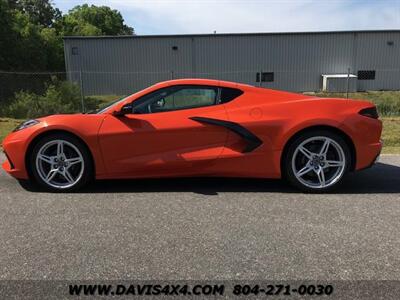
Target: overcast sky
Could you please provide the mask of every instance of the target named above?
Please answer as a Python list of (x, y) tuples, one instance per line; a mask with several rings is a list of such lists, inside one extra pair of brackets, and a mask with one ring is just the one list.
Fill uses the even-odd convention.
[(128, 0), (90, 0), (86, 1), (68, 0), (54, 0), (55, 5), (65, 13), (76, 5), (84, 3), (109, 6), (120, 11), (126, 23), (135, 29), (137, 34), (174, 34), (197, 33), (211, 33), (215, 30), (219, 33), (250, 32), (314, 31), (384, 29), (400, 29), (400, 0), (263, 0)]

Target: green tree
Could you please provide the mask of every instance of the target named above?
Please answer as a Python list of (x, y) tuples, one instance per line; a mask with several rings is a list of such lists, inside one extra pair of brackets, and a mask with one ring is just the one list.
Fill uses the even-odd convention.
[[(31, 71), (54, 70), (64, 69), (62, 56), (60, 62), (60, 55), (53, 52), (54, 49), (62, 54), (62, 48), (59, 47), (63, 44), (61, 38), (55, 39), (50, 39), (48, 31), (55, 31), (48, 26), (57, 18), (57, 9), (52, 9), (50, 1), (38, 0), (20, 0), (14, 1), (0, 0), (0, 70), (18, 70)], [(33, 5), (37, 5), (36, 9)]]
[(54, 7), (53, 6), (53, 2), (49, 0), (11, 0), (11, 5), (14, 9), (19, 11), (27, 15), (31, 23), (37, 25), (41, 25), (45, 27), (51, 27), (57, 20), (61, 19), (62, 14), (60, 10)]
[(15, 48), (18, 40), (18, 36), (16, 31), (14, 30), (13, 25), (14, 16), (7, 0), (0, 0), (0, 70), (8, 69), (8, 66), (12, 65), (16, 58), (13, 54)]
[(17, 33), (18, 38), (16, 46), (13, 50), (13, 69), (16, 70), (31, 71), (42, 70), (46, 70), (50, 67), (47, 63), (47, 58), (45, 45), (41, 35), (42, 26), (31, 23), (29, 19), (29, 16), (20, 11), (14, 11), (14, 29)]
[(124, 24), (124, 20), (121, 13), (106, 6), (96, 7), (98, 6), (84, 4), (84, 5), (74, 7), (68, 14), (64, 16), (62, 21), (63, 25), (63, 31), (64, 35), (130, 35), (134, 34), (133, 28), (130, 27)]
[(84, 5), (75, 7), (62, 17), (60, 10), (56, 9), (51, 0), (0, 0), (0, 70), (15, 71), (63, 71), (65, 67), (64, 62), (63, 35), (125, 35), (133, 34), (133, 29), (124, 24), (124, 20), (118, 11), (105, 6), (100, 7)]

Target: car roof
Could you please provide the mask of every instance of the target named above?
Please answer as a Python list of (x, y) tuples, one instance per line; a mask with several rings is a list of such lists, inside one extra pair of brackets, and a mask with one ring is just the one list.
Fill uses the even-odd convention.
[(210, 79), (192, 78), (187, 78), (183, 79), (177, 79), (160, 82), (154, 85), (155, 86), (160, 86), (181, 85), (203, 85), (220, 86), (236, 88), (252, 88), (253, 86), (234, 82), (217, 80)]

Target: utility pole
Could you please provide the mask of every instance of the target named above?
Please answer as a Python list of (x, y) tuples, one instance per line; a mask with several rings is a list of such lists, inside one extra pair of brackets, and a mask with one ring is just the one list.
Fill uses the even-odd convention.
[(346, 89), (346, 97), (348, 100), (349, 96), (349, 86), (350, 72), (350, 68), (348, 68), (347, 77), (347, 79), (346, 86), (347, 84)]

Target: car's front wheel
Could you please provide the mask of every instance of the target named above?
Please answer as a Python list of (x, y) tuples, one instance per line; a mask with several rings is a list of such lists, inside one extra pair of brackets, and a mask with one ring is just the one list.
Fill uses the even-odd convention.
[(309, 192), (323, 192), (331, 190), (341, 182), (343, 177), (348, 171), (351, 164), (351, 157), (349, 148), (346, 142), (340, 135), (328, 130), (316, 130), (303, 133), (292, 142), (289, 146), (285, 159), (283, 171), (290, 183), (301, 190)]
[(43, 137), (34, 147), (30, 159), (30, 169), (35, 181), (47, 190), (54, 191), (70, 191), (75, 190), (83, 186), (91, 179), (92, 169), (91, 159), (87, 149), (78, 139), (70, 135), (61, 133), (59, 134), (53, 134)]

